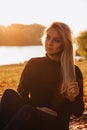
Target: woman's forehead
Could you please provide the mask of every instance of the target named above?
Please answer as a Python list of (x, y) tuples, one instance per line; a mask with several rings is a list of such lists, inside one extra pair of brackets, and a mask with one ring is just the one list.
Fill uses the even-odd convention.
[(47, 34), (50, 35), (57, 37), (61, 38), (60, 37), (60, 34), (58, 30), (52, 27), (53, 28), (49, 28), (47, 31)]

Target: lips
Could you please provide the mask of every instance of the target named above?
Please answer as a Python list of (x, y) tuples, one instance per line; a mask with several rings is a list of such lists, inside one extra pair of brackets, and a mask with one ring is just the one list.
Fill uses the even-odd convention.
[(47, 48), (48, 50), (52, 50), (54, 48), (48, 47)]

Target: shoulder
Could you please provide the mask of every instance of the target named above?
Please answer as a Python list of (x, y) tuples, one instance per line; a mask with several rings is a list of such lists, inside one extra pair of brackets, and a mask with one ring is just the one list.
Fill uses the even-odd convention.
[(32, 59), (28, 60), (27, 64), (39, 62), (47, 60), (46, 59), (46, 57), (33, 57), (35, 58), (30, 58)]
[(46, 57), (34, 57), (36, 58), (32, 58), (27, 61), (23, 70), (24, 74), (26, 72), (27, 73), (31, 71), (31, 70), (35, 70), (35, 69), (39, 68), (43, 60), (44, 62), (45, 58)]
[(82, 74), (81, 69), (76, 65), (75, 64), (75, 69), (76, 73), (80, 74), (81, 76)]
[(37, 66), (38, 64), (38, 66), (43, 63), (47, 61), (47, 59), (44, 55), (44, 57), (36, 57), (32, 58), (27, 61), (26, 66), (26, 67), (30, 66), (28, 67), (33, 66)]
[(76, 65), (75, 66), (76, 78), (79, 79), (83, 79), (83, 75), (80, 68)]

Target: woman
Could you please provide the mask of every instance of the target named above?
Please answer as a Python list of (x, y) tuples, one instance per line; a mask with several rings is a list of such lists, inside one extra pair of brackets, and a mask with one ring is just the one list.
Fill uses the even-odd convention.
[[(82, 74), (79, 68), (75, 65), (74, 66), (73, 51), (73, 44), (72, 33), (69, 27), (65, 23), (59, 22), (53, 22), (45, 31), (42, 40), (43, 44), (44, 42), (46, 52), (46, 56), (44, 57), (33, 58), (28, 61), (22, 73), (20, 80), (20, 82), (17, 89), (18, 93), (12, 90), (6, 90), (3, 95), (1, 101), (1, 113), (4, 109), (5, 113), (3, 117), (2, 115), (2, 123), (0, 124), (5, 124), (4, 130), (15, 129), (13, 130), (24, 129), (29, 130), (29, 128), (31, 129), (46, 130), (69, 130), (69, 124), (70, 116), (73, 115), (77, 117), (82, 116), (83, 110), (84, 112), (83, 93), (83, 79)], [(7, 112), (10, 108), (10, 117), (8, 116), (9, 112)], [(7, 119), (5, 122), (5, 117), (7, 117)], [(8, 105), (8, 102), (10, 102), (10, 105)], [(12, 102), (12, 106), (10, 106), (11, 104)], [(26, 104), (28, 105), (23, 105)]]

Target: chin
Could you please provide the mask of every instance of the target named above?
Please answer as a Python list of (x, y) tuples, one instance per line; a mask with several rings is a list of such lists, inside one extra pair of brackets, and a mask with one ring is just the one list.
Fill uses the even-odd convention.
[(47, 51), (47, 54), (52, 55), (56, 53), (59, 53), (57, 52), (51, 51)]

